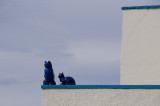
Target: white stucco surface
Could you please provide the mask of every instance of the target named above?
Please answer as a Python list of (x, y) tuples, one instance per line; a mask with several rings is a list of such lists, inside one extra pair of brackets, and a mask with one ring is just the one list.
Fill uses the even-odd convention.
[(123, 15), (122, 36), (122, 47), (121, 68), (121, 85), (129, 84), (130, 85), (138, 85), (142, 84), (159, 85), (160, 83), (160, 9), (133, 9), (129, 10), (123, 10)]
[(160, 106), (160, 89), (43, 89), (42, 92), (42, 106)]

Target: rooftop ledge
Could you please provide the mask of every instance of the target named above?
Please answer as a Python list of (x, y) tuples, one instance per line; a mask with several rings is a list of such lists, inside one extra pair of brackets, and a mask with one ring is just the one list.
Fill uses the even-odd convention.
[(160, 8), (160, 5), (152, 5), (150, 6), (136, 6), (126, 7), (122, 7), (122, 10), (135, 9), (149, 9)]
[(160, 85), (41, 85), (41, 88), (44, 89), (160, 89)]

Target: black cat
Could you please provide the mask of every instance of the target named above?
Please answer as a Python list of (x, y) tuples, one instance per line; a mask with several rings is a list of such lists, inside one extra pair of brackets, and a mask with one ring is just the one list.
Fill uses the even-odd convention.
[(44, 73), (44, 78), (45, 78), (43, 82), (43, 85), (56, 85), (56, 83), (54, 79), (54, 72), (52, 67), (52, 63), (49, 61), (47, 62), (46, 60), (44, 64), (45, 68)]
[(62, 81), (61, 85), (76, 85), (75, 80), (71, 77), (67, 76), (66, 78), (63, 73), (64, 72), (58, 74), (60, 75), (58, 76), (60, 80), (61, 83)]

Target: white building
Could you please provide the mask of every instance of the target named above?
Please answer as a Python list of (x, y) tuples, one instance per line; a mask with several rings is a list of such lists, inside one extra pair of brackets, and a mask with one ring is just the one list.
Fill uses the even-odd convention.
[(121, 68), (121, 80), (120, 80), (122, 85), (127, 84), (137, 85), (141, 84), (154, 85), (160, 84), (160, 10), (159, 6), (142, 6), (140, 7), (134, 7), (137, 9), (131, 9), (130, 7), (126, 8), (124, 6), (123, 15), (122, 38), (122, 49)]
[(59, 85), (41, 85), (42, 91), (42, 106), (160, 106), (160, 48), (160, 5), (158, 6), (146, 6), (124, 7), (122, 8), (123, 12), (123, 16), (122, 47), (121, 70), (121, 85), (63, 85), (65, 86)]

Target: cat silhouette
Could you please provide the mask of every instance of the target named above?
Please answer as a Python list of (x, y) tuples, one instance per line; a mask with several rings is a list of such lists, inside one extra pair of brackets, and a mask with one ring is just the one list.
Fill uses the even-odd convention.
[(69, 76), (65, 77), (63, 73), (64, 72), (58, 74), (60, 75), (58, 76), (60, 80), (61, 83), (62, 81), (61, 85), (76, 85), (75, 80), (71, 77)]
[(43, 85), (56, 85), (56, 83), (54, 79), (55, 77), (54, 72), (52, 67), (52, 63), (49, 61), (47, 62), (46, 60), (44, 63), (45, 68), (44, 71), (44, 78), (45, 78), (43, 82)]

